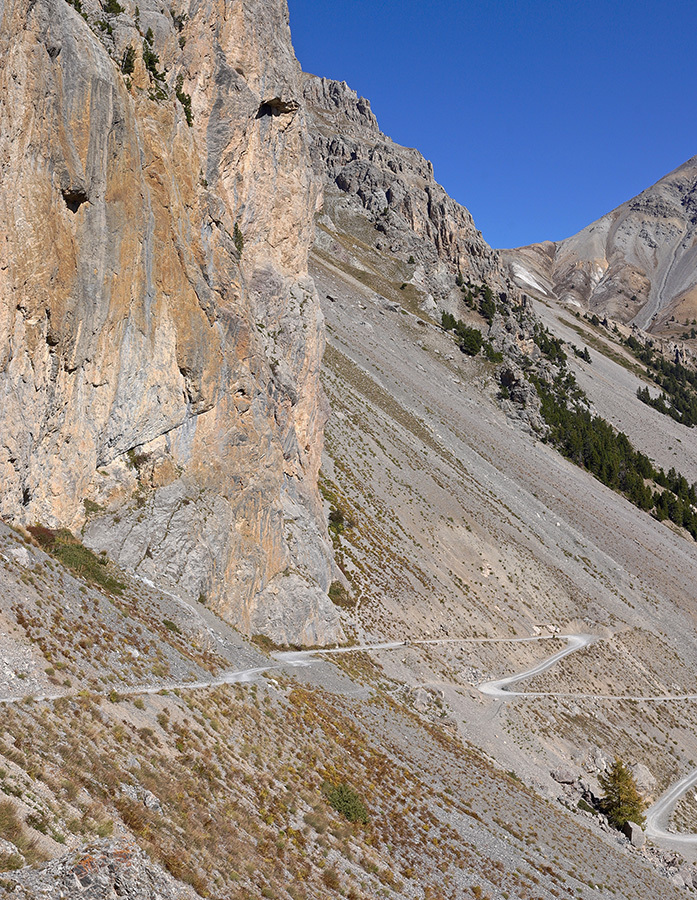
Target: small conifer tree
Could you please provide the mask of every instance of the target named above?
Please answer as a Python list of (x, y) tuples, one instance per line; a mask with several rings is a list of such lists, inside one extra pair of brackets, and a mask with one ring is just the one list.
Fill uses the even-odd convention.
[(243, 250), (244, 244), (244, 238), (241, 230), (237, 222), (234, 224), (233, 235), (233, 239), (236, 249), (241, 256)]
[(599, 777), (599, 783), (605, 794), (601, 802), (601, 809), (607, 816), (611, 824), (620, 829), (629, 821), (643, 826), (645, 819), (644, 815), (645, 803), (639, 792), (633, 775), (620, 759), (616, 757), (608, 773)]

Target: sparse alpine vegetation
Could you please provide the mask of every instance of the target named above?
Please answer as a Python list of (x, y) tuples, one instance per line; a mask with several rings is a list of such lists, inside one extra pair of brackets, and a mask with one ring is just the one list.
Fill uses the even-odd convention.
[(41, 525), (37, 524), (32, 526), (28, 526), (27, 530), (36, 541), (39, 546), (77, 574), (94, 583), (114, 594), (122, 594), (124, 589), (124, 584), (111, 574), (108, 566), (109, 562), (106, 556), (98, 556), (86, 547), (67, 529), (53, 530)]

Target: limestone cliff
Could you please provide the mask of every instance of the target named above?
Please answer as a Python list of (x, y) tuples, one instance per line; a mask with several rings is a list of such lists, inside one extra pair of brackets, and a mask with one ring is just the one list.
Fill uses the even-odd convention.
[[(460, 296), (453, 278), (459, 270), (465, 278), (503, 290), (510, 287), (498, 253), (487, 244), (476, 227), (469, 211), (452, 199), (435, 179), (432, 164), (416, 150), (401, 146), (382, 133), (366, 99), (360, 97), (344, 83), (306, 75), (304, 94), (311, 123), (313, 159), (318, 173), (325, 183), (324, 212), (335, 228), (363, 238), (378, 250), (403, 259), (414, 258), (408, 280), (424, 294), (426, 307), (456, 307)], [(328, 243), (319, 233), (320, 246)]]
[(332, 563), (316, 485), (326, 413), (318, 379), (323, 343), (322, 316), (306, 263), (319, 187), (311, 167), (300, 70), (291, 47), (286, 0), (189, 0), (169, 8), (150, 0), (99, 3), (88, 0), (5, 0), (0, 6), (0, 456), (0, 514), (16, 522), (68, 527), (136, 573), (206, 602), (248, 632), (263, 631), (280, 641), (313, 642), (337, 639), (342, 631), (327, 594)]

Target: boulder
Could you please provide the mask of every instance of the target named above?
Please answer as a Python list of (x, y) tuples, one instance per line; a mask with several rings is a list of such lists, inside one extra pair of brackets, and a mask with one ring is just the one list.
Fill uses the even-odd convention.
[(429, 692), (420, 686), (413, 691), (413, 698), (415, 707), (420, 710), (425, 710), (432, 704), (432, 698)]
[(159, 798), (150, 791), (145, 789), (142, 794), (142, 802), (147, 808), (158, 813), (162, 813), (162, 806)]
[(645, 764), (636, 764), (631, 767), (631, 771), (638, 789), (643, 794), (653, 794), (656, 787), (656, 779)]
[(561, 766), (551, 771), (551, 777), (558, 783), (572, 785), (577, 781), (577, 776), (571, 769)]
[(624, 826), (622, 830), (634, 847), (640, 848), (644, 846), (645, 842), (645, 835), (641, 826), (636, 823), (629, 821)]

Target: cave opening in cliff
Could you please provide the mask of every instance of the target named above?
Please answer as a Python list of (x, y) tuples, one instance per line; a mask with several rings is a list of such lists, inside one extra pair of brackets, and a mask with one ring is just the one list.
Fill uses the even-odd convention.
[(63, 198), (68, 209), (73, 213), (77, 213), (80, 206), (88, 201), (88, 198), (85, 192), (81, 190), (70, 189), (61, 191)]

